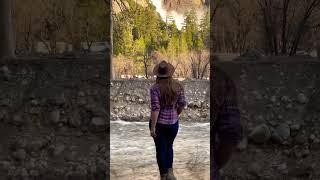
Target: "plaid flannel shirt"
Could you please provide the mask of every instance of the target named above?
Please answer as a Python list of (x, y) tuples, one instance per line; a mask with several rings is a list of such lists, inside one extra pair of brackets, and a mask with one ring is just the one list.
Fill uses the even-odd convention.
[(160, 92), (160, 88), (158, 84), (154, 84), (150, 89), (151, 105), (151, 111), (160, 111), (159, 114), (158, 118), (157, 123), (164, 124), (174, 124), (178, 119), (177, 107), (185, 107), (186, 105), (186, 99), (184, 93), (184, 92), (182, 89), (178, 91), (178, 98), (176, 103), (175, 106), (169, 106), (167, 105), (163, 107), (161, 107), (160, 103), (162, 99)]

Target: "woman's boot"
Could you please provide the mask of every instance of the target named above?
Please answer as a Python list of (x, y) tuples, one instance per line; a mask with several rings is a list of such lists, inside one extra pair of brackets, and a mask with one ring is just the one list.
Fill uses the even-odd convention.
[(160, 176), (160, 180), (167, 180), (167, 174), (161, 174)]
[(176, 180), (176, 177), (174, 175), (173, 170), (174, 169), (170, 168), (168, 170), (167, 180)]

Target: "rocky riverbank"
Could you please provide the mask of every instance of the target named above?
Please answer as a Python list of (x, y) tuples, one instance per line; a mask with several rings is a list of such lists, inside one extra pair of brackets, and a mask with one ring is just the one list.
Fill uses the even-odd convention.
[[(110, 94), (111, 120), (116, 120), (120, 119), (126, 121), (134, 122), (139, 121), (147, 121), (150, 116), (150, 101), (149, 88), (155, 82), (147, 80), (119, 80), (111, 82)], [(181, 121), (190, 121), (205, 122), (209, 122), (209, 107), (210, 103), (209, 80), (201, 80), (199, 81), (184, 81), (180, 82), (184, 85), (188, 104), (185, 110), (180, 117)]]

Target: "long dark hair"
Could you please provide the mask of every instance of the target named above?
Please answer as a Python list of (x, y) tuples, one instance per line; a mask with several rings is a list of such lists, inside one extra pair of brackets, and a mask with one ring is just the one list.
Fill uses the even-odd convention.
[(162, 78), (164, 77), (157, 77), (156, 80), (156, 84), (159, 84), (160, 88), (161, 97), (163, 97), (160, 102), (161, 106), (166, 105), (175, 105), (176, 101), (177, 103), (178, 96), (178, 92), (182, 90), (183, 90), (183, 86), (177, 81), (170, 77)]

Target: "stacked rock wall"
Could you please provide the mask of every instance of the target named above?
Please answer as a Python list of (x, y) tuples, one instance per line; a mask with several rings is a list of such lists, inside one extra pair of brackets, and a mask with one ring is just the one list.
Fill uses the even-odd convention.
[(238, 147), (238, 151), (229, 165), (224, 171), (224, 175), (232, 179), (320, 179), (320, 174), (317, 168), (320, 164), (320, 105), (320, 61), (316, 59), (309, 59), (278, 57), (270, 57), (260, 61), (256, 61), (248, 62), (244, 61), (234, 62), (217, 62), (216, 65), (225, 71), (233, 79), (237, 86), (238, 92), (239, 103), (241, 114), (241, 120), (244, 127), (244, 138)]
[(21, 59), (4, 61), (0, 62), (0, 137), (1, 141), (0, 150), (0, 179), (95, 179), (104, 179), (108, 163), (106, 156), (108, 151), (106, 147), (107, 131), (107, 109), (108, 103), (106, 87), (107, 77), (107, 64), (105, 58), (98, 59), (93, 59)]

